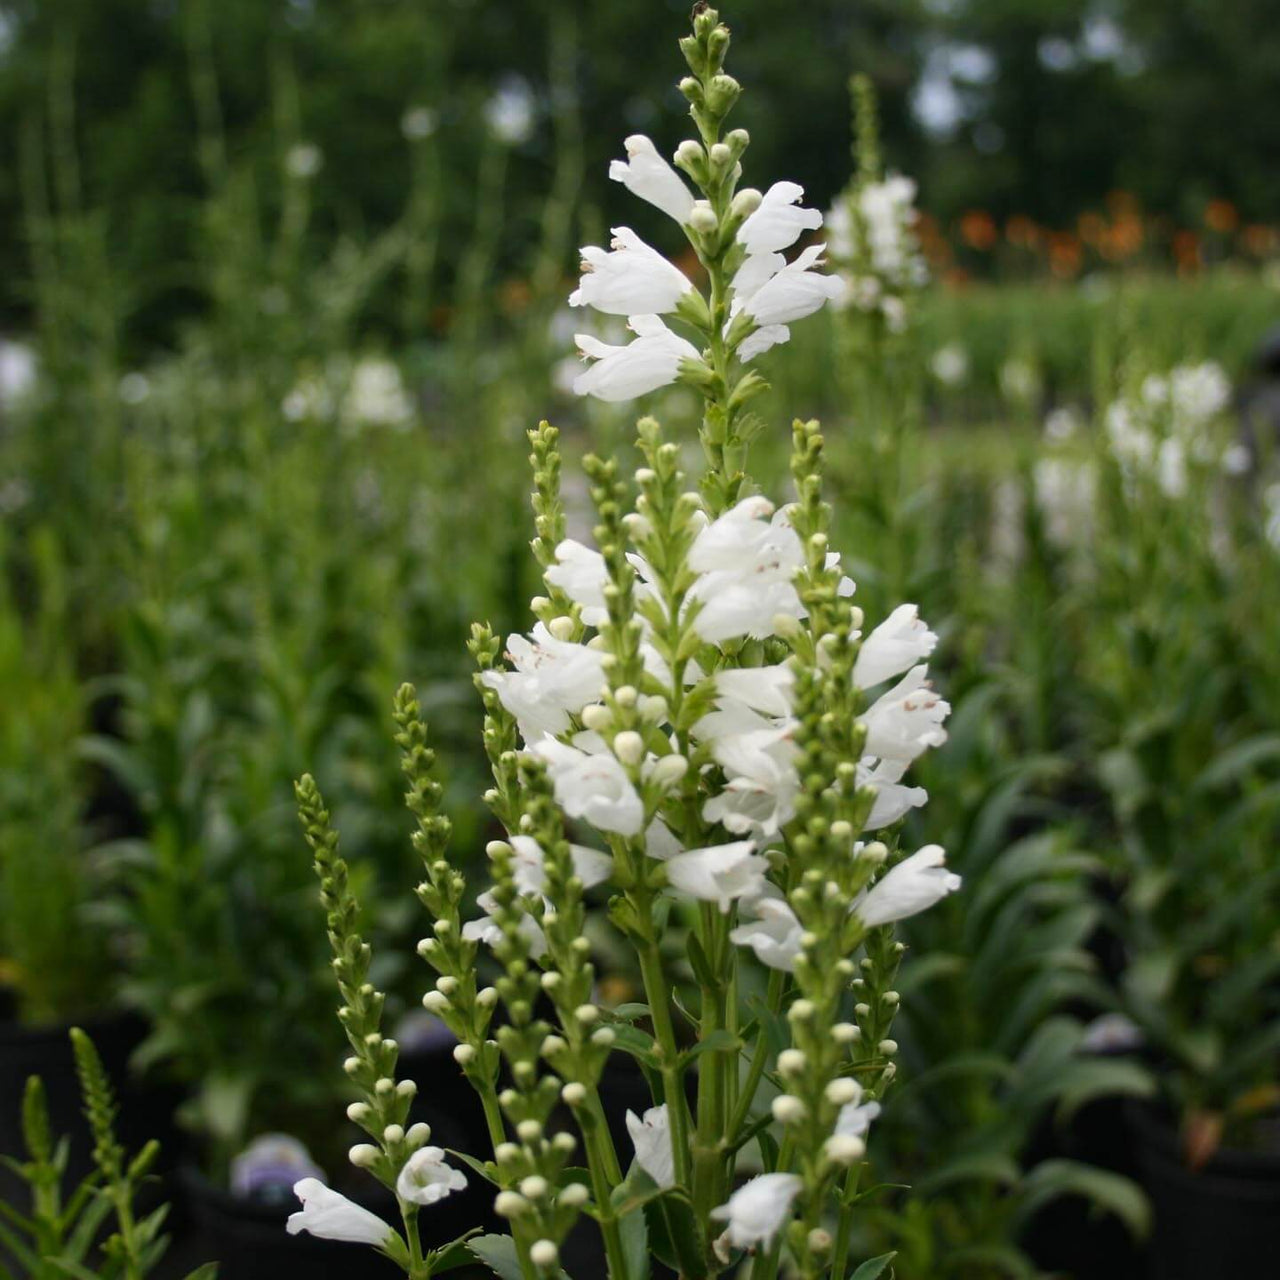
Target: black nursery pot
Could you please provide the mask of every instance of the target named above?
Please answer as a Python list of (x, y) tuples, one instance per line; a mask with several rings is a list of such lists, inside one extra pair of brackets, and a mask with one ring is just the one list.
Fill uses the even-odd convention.
[(1149, 1274), (1153, 1280), (1233, 1280), (1270, 1273), (1280, 1255), (1280, 1149), (1253, 1152), (1220, 1150), (1200, 1170), (1189, 1170), (1181, 1159), (1177, 1131), (1160, 1112), (1148, 1105), (1131, 1103), (1126, 1110), (1134, 1138), (1139, 1175), (1153, 1205), (1153, 1230), (1149, 1253)]

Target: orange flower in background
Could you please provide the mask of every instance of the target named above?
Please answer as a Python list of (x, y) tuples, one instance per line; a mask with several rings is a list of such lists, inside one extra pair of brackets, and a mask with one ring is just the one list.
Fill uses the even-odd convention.
[(970, 281), (970, 274), (961, 267), (952, 267), (945, 272), (942, 277), (944, 285), (957, 289), (964, 288)]
[(1229, 233), (1235, 230), (1239, 221), (1238, 213), (1234, 205), (1229, 201), (1222, 199), (1213, 199), (1207, 205), (1204, 212), (1204, 223), (1212, 231), (1224, 234)]
[(1005, 236), (1009, 243), (1019, 248), (1034, 249), (1040, 243), (1041, 230), (1034, 220), (1024, 215), (1012, 215), (1005, 224)]
[(1107, 231), (1107, 224), (1104, 218), (1095, 212), (1085, 212), (1080, 215), (1077, 221), (1077, 231), (1080, 239), (1086, 244), (1092, 247), (1097, 247), (1102, 243)]
[(1172, 246), (1179, 273), (1188, 274), (1197, 271), (1201, 264), (1201, 251), (1199, 238), (1194, 231), (1180, 230), (1175, 233), (1172, 240)]
[(979, 251), (988, 251), (993, 248), (998, 238), (998, 230), (994, 220), (988, 212), (981, 210), (970, 210), (963, 215), (960, 222), (960, 231), (962, 239), (972, 248)]
[(1049, 254), (1050, 270), (1055, 277), (1061, 279), (1071, 279), (1078, 274), (1082, 266), (1083, 252), (1080, 240), (1072, 232), (1052, 232), (1049, 237)]
[(954, 258), (952, 248), (941, 231), (937, 220), (927, 213), (920, 212), (915, 228), (921, 249), (930, 265), (937, 271), (949, 265)]
[(1280, 235), (1275, 228), (1262, 224), (1248, 224), (1241, 233), (1240, 239), (1245, 252), (1258, 257), (1269, 257), (1280, 248)]
[(1100, 248), (1104, 257), (1111, 261), (1120, 261), (1133, 256), (1141, 250), (1145, 236), (1144, 227), (1140, 218), (1130, 213), (1121, 216), (1110, 226), (1105, 229)]
[(531, 300), (532, 291), (528, 282), (524, 279), (512, 278), (503, 282), (500, 289), (500, 306), (505, 314), (516, 314), (526, 309)]
[(1106, 195), (1106, 207), (1114, 220), (1127, 216), (1140, 216), (1140, 202), (1134, 194), (1123, 190), (1113, 190)]

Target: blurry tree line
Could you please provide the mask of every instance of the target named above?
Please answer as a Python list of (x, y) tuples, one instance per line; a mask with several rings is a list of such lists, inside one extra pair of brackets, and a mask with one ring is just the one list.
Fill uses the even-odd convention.
[[(624, 206), (605, 174), (624, 134), (643, 130), (668, 149), (681, 137), (684, 103), (674, 86), (654, 94), (636, 68), (663, 64), (688, 0), (586, 5), (559, 0), (0, 0), (0, 328), (21, 327), (27, 308), (29, 215), (67, 203), (99, 215), (114, 277), (129, 282), (128, 338), (143, 347), (166, 340), (206, 303), (188, 265), (199, 258), (208, 148), (217, 137), (230, 166), (254, 179), (265, 218), (280, 213), (285, 165), (302, 165), (311, 181), (310, 236), (371, 235), (402, 213), (415, 153), (403, 133), (430, 133), (440, 273), (447, 276), (476, 224), (487, 124), (484, 107), (500, 89), (528, 97), (532, 127), (510, 149), (502, 198), (500, 274), (518, 281), (539, 235), (538, 220), (560, 148), (582, 145), (574, 183), (581, 235), (597, 235)], [(736, 119), (753, 133), (755, 172), (797, 179), (822, 206), (844, 185), (848, 174), (850, 72), (866, 69), (880, 88), (889, 163), (921, 178), (924, 207), (944, 223), (973, 207), (1063, 225), (1119, 187), (1173, 220), (1195, 221), (1208, 198), (1230, 199), (1247, 220), (1274, 221), (1280, 208), (1280, 148), (1274, 88), (1280, 69), (1280, 16), (1273, 0), (817, 0), (801, 5), (738, 0), (721, 7), (743, 39), (734, 67), (750, 88)], [(404, 312), (387, 304), (380, 313), (394, 327)]]

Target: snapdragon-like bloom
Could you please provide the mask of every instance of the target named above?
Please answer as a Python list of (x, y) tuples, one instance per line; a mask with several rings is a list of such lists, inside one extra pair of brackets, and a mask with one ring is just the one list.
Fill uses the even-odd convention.
[(589, 626), (599, 627), (608, 619), (604, 590), (608, 582), (608, 574), (603, 555), (573, 539), (565, 539), (555, 547), (556, 564), (546, 570), (545, 577), (549, 584), (560, 589), (581, 608), (583, 622)]
[(753, 292), (743, 305), (743, 310), (761, 326), (785, 325), (813, 314), (829, 301), (840, 298), (846, 287), (839, 277), (819, 273), (815, 268), (821, 265), (825, 245), (814, 245), (806, 249), (791, 263), (781, 269)]
[(515, 671), (486, 671), (481, 674), (482, 683), (496, 691), (502, 704), (516, 719), (526, 744), (535, 742), (547, 734), (555, 735), (569, 728), (569, 713), (576, 714), (588, 703), (597, 699), (604, 685), (603, 654), (584, 645), (556, 639), (540, 621), (529, 638), (515, 634), (508, 638), (507, 654)]
[(924, 805), (928, 799), (926, 790), (920, 787), (903, 785), (901, 781), (907, 767), (907, 763), (891, 760), (873, 761), (873, 757), (864, 757), (857, 767), (857, 781), (859, 786), (870, 786), (876, 789), (876, 797), (865, 825), (866, 830), (877, 830), (896, 822), (912, 809)]
[(438, 1146), (426, 1146), (413, 1153), (405, 1163), (397, 1179), (396, 1192), (403, 1200), (422, 1206), (435, 1204), (455, 1191), (465, 1190), (468, 1181), (461, 1171), (450, 1166), (445, 1159), (445, 1152)]
[(799, 202), (804, 195), (803, 187), (793, 182), (783, 181), (773, 184), (765, 194), (756, 210), (746, 218), (739, 230), (737, 239), (749, 256), (776, 253), (791, 246), (803, 232), (821, 227), (824, 218), (818, 210), (800, 207)]
[(730, 932), (730, 939), (735, 945), (749, 947), (760, 962), (768, 967), (786, 972), (793, 972), (801, 949), (802, 927), (793, 910), (783, 898), (766, 896), (755, 899), (744, 905), (743, 914), (755, 916), (746, 920)]
[(570, 306), (590, 306), (607, 314), (626, 316), (666, 313), (672, 311), (693, 285), (682, 272), (628, 227), (617, 227), (612, 230), (611, 252), (593, 245), (582, 248), (582, 277), (578, 288), (569, 297)]
[(945, 868), (945, 851), (939, 845), (928, 845), (908, 857), (885, 873), (856, 905), (857, 914), (869, 928), (904, 919), (924, 911), (961, 886), (961, 878)]
[(694, 198), (676, 171), (663, 159), (650, 139), (638, 134), (625, 138), (624, 145), (628, 159), (624, 161), (617, 160), (610, 162), (609, 177), (621, 183), (633, 194), (656, 206), (679, 223), (687, 223), (694, 205)]
[(722, 670), (715, 675), (715, 684), (722, 708), (728, 702), (739, 704), (766, 715), (789, 716), (792, 710), (792, 693), (795, 677), (793, 669), (785, 663), (780, 665)]
[(638, 834), (644, 826), (644, 806), (624, 767), (608, 750), (588, 751), (546, 737), (533, 748), (535, 754), (547, 763), (557, 803), (571, 817), (584, 819), (602, 831), (629, 836)]
[(859, 688), (869, 688), (906, 671), (916, 663), (931, 654), (937, 643), (938, 636), (920, 619), (917, 606), (913, 604), (901, 604), (863, 641), (855, 661), (854, 680)]
[(628, 1109), (625, 1117), (627, 1130), (633, 1144), (636, 1161), (660, 1188), (669, 1188), (675, 1185), (674, 1159), (667, 1103), (647, 1109), (641, 1118)]
[(760, 1174), (747, 1182), (732, 1195), (727, 1203), (712, 1210), (711, 1217), (728, 1223), (725, 1235), (731, 1247), (747, 1249), (757, 1246), (769, 1248), (790, 1215), (793, 1203), (803, 1186), (803, 1180), (797, 1175), (785, 1173)]
[[(477, 895), (477, 905), (486, 914), (463, 925), (462, 936), (466, 941), (476, 941), (492, 948), (502, 940), (503, 934), (500, 926), (493, 917), (498, 908), (498, 902), (490, 890)], [(547, 950), (546, 938), (539, 924), (531, 915), (525, 913), (521, 915), (518, 928), (528, 944), (531, 955), (539, 959)]]
[(866, 753), (879, 759), (910, 763), (928, 748), (945, 743), (947, 735), (942, 723), (950, 711), (950, 704), (936, 695), (927, 681), (927, 666), (921, 664), (912, 668), (899, 683), (879, 698), (865, 713), (864, 719), (867, 729)]
[[(513, 867), (515, 883), (522, 894), (543, 894), (546, 885), (545, 854), (540, 844), (532, 836), (516, 835), (509, 838), (514, 854)], [(584, 888), (591, 888), (608, 880), (612, 870), (612, 860), (608, 855), (588, 847), (572, 844), (570, 850), (574, 874), (582, 881)]]
[(714, 742), (713, 755), (724, 770), (728, 780), (721, 792), (707, 800), (703, 808), (704, 820), (721, 824), (733, 834), (752, 834), (765, 841), (773, 839), (794, 815), (799, 783), (796, 767), (799, 751), (793, 740), (795, 725), (789, 723), (779, 727), (728, 735)]
[(669, 882), (674, 889), (697, 899), (715, 903), (722, 914), (727, 913), (733, 902), (742, 897), (759, 895), (764, 889), (764, 875), (768, 865), (766, 859), (754, 855), (755, 844), (745, 840), (717, 846), (687, 851), (668, 859), (665, 864)]
[(699, 352), (686, 340), (671, 332), (656, 313), (631, 316), (627, 325), (638, 337), (624, 346), (613, 346), (586, 334), (575, 334), (575, 340), (583, 355), (596, 361), (574, 381), (574, 391), (580, 395), (591, 395), (608, 402), (619, 402), (635, 398), (675, 382), (682, 360), (700, 360)]
[(303, 1206), (302, 1210), (291, 1214), (286, 1225), (287, 1232), (292, 1235), (305, 1231), (321, 1239), (380, 1246), (387, 1244), (393, 1233), (392, 1228), (373, 1213), (331, 1189), (317, 1178), (303, 1178), (294, 1185), (293, 1190)]
[(833, 1132), (835, 1136), (865, 1137), (872, 1122), (880, 1115), (881, 1107), (877, 1101), (863, 1102), (862, 1086), (854, 1081), (857, 1086), (857, 1093), (852, 1101), (841, 1107)]

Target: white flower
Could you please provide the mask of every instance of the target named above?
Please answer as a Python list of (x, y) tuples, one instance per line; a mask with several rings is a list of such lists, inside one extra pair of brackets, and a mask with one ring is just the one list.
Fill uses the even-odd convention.
[(746, 363), (775, 346), (787, 342), (790, 336), (790, 329), (785, 325), (767, 325), (757, 329), (745, 338), (738, 346), (736, 354), (741, 362)]
[(624, 145), (628, 157), (627, 161), (616, 160), (610, 163), (609, 178), (621, 183), (635, 195), (657, 207), (681, 224), (688, 223), (695, 199), (676, 172), (659, 154), (651, 140), (645, 136), (637, 134), (625, 138)]
[(749, 947), (760, 962), (770, 968), (792, 972), (801, 949), (800, 940), (802, 929), (798, 919), (785, 900), (766, 896), (752, 900), (745, 909), (754, 914), (755, 919), (741, 924), (731, 931), (730, 939), (735, 945)]
[(357, 424), (403, 428), (409, 424), (413, 416), (413, 405), (405, 389), (398, 367), (391, 360), (375, 357), (367, 357), (360, 360), (353, 369), (344, 405), (344, 417)]
[(505, 79), (498, 91), (490, 98), (485, 107), (486, 120), (495, 137), (505, 145), (515, 146), (525, 142), (532, 132), (534, 118), (534, 102), (532, 92), (528, 84), (522, 77), (513, 75)]
[(904, 672), (919, 660), (930, 656), (938, 638), (919, 617), (917, 605), (907, 603), (900, 605), (863, 641), (855, 662), (854, 680), (859, 688), (869, 688)]
[(821, 265), (821, 256), (826, 245), (814, 245), (806, 249), (791, 263), (781, 269), (752, 293), (743, 306), (743, 310), (761, 326), (785, 325), (814, 313), (826, 303), (842, 296), (845, 286), (838, 276), (819, 274), (814, 268)]
[(950, 705), (934, 693), (927, 680), (927, 665), (921, 664), (912, 668), (898, 684), (884, 694), (868, 709), (863, 718), (867, 728), (866, 752), (873, 757), (909, 763), (928, 748), (941, 745), (948, 738), (942, 722), (950, 712)]
[(728, 1220), (726, 1235), (730, 1246), (745, 1249), (758, 1245), (769, 1248), (790, 1214), (793, 1202), (803, 1186), (802, 1178), (794, 1174), (773, 1173), (759, 1175), (746, 1183), (734, 1193), (726, 1204), (711, 1210), (711, 1217), (718, 1220)]
[[(514, 852), (513, 869), (515, 883), (521, 894), (543, 894), (546, 885), (545, 854), (537, 840), (530, 836), (516, 835), (509, 839)], [(612, 871), (612, 861), (609, 856), (589, 847), (571, 844), (570, 851), (574, 874), (581, 880), (586, 889), (607, 881)]]
[[(503, 931), (492, 917), (499, 906), (491, 890), (477, 895), (477, 904), (486, 915), (463, 924), (462, 934), (463, 940), (479, 942), (492, 948), (502, 941)], [(545, 936), (538, 922), (527, 913), (522, 913), (518, 927), (525, 938), (532, 955), (537, 959), (546, 953), (547, 947)]]
[(387, 1244), (392, 1234), (392, 1228), (379, 1217), (328, 1187), (316, 1178), (304, 1178), (294, 1184), (293, 1191), (303, 1206), (302, 1211), (291, 1213), (285, 1227), (291, 1236), (305, 1231), (318, 1238), (380, 1246)]
[(714, 678), (722, 708), (728, 702), (737, 703), (766, 715), (789, 716), (792, 710), (791, 694), (795, 678), (793, 668), (784, 663), (778, 665), (729, 669), (718, 672)]
[(907, 767), (906, 763), (885, 759), (871, 767), (872, 757), (866, 757), (859, 764), (857, 774), (858, 785), (876, 787), (876, 798), (865, 825), (867, 830), (875, 830), (891, 825), (913, 808), (923, 806), (928, 799), (925, 788), (905, 786), (900, 781)]
[(627, 1129), (633, 1143), (636, 1161), (660, 1188), (669, 1188), (675, 1184), (674, 1159), (667, 1103), (647, 1110), (641, 1119), (628, 1109), (625, 1117)]
[(687, 851), (670, 858), (665, 864), (669, 883), (677, 891), (700, 900), (716, 903), (723, 915), (728, 912), (733, 902), (741, 897), (759, 895), (764, 889), (764, 875), (768, 865), (766, 859), (754, 855), (755, 844), (747, 839), (722, 845)]
[(881, 1108), (879, 1103), (874, 1101), (865, 1103), (861, 1101), (863, 1091), (861, 1085), (854, 1081), (857, 1086), (857, 1093), (852, 1101), (842, 1106), (833, 1130), (834, 1135), (839, 1136), (864, 1138), (869, 1130), (870, 1124), (879, 1116)]
[(581, 606), (583, 622), (589, 626), (598, 627), (608, 619), (603, 590), (608, 583), (608, 573), (602, 554), (573, 539), (564, 539), (555, 549), (557, 563), (545, 572), (547, 582), (563, 591), (570, 599)]
[(822, 225), (822, 215), (818, 210), (797, 207), (805, 192), (799, 184), (785, 181), (774, 183), (764, 195), (759, 206), (743, 223), (736, 238), (749, 255), (776, 252), (790, 247), (804, 231), (816, 229)]
[(13, 403), (31, 394), (38, 380), (38, 359), (33, 348), (23, 343), (10, 341), (0, 338), (0, 403)]
[(952, 892), (960, 889), (961, 877), (945, 869), (945, 851), (939, 845), (927, 845), (886, 872), (856, 905), (857, 913), (867, 927), (874, 927), (904, 919), (924, 911)]
[(579, 286), (569, 297), (570, 306), (591, 306), (603, 313), (622, 316), (665, 313), (674, 310), (683, 295), (691, 290), (692, 284), (682, 272), (628, 227), (612, 228), (611, 252), (596, 246), (585, 246), (582, 250), (582, 275)]
[(1065, 441), (1075, 435), (1082, 425), (1081, 414), (1073, 407), (1068, 405), (1054, 408), (1046, 416), (1043, 429), (1047, 438), (1056, 441)]
[(699, 360), (699, 353), (688, 341), (671, 332), (657, 314), (631, 316), (627, 325), (638, 337), (624, 346), (612, 346), (586, 334), (575, 334), (575, 340), (583, 355), (597, 362), (575, 379), (574, 390), (578, 395), (591, 395), (608, 402), (626, 401), (673, 383), (677, 377), (681, 360)]
[(644, 806), (621, 763), (608, 751), (588, 752), (546, 737), (533, 748), (534, 754), (547, 761), (557, 802), (569, 817), (585, 819), (601, 830), (629, 836), (638, 834), (644, 827)]
[(311, 178), (318, 174), (323, 165), (323, 153), (319, 147), (312, 143), (303, 142), (291, 146), (285, 156), (285, 166), (289, 176), (302, 180)]
[(406, 110), (401, 119), (401, 132), (408, 141), (421, 141), (431, 136), (436, 130), (438, 123), (438, 115), (431, 107), (417, 106)]
[(569, 713), (575, 714), (599, 696), (605, 683), (602, 653), (587, 646), (555, 639), (540, 621), (529, 638), (514, 634), (508, 638), (507, 656), (515, 667), (514, 671), (485, 671), (481, 676), (482, 683), (496, 691), (503, 705), (517, 720), (525, 743), (533, 743), (548, 734), (555, 735), (569, 728)]
[(728, 735), (715, 741), (712, 754), (725, 771), (728, 781), (721, 793), (705, 802), (703, 816), (707, 821), (719, 823), (734, 834), (754, 833), (767, 840), (777, 835), (781, 828), (794, 814), (794, 804), (799, 785), (796, 764), (798, 750), (793, 740), (794, 725), (788, 723), (779, 727)]
[(1198, 424), (1212, 419), (1224, 410), (1229, 402), (1231, 389), (1230, 382), (1221, 366), (1211, 360), (1195, 365), (1180, 365), (1169, 374), (1169, 396), (1176, 412)]
[(957, 386), (966, 380), (969, 370), (969, 359), (964, 347), (957, 343), (951, 343), (935, 351), (930, 363), (931, 373), (946, 386), (952, 387)]
[(401, 1199), (423, 1206), (437, 1203), (453, 1192), (464, 1190), (468, 1181), (461, 1171), (450, 1166), (445, 1160), (445, 1152), (438, 1146), (426, 1146), (413, 1153), (405, 1163), (397, 1179), (396, 1190)]

